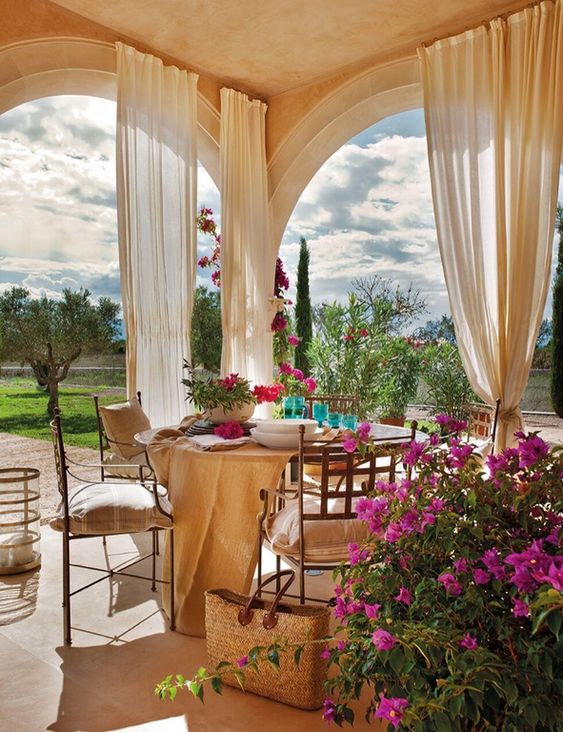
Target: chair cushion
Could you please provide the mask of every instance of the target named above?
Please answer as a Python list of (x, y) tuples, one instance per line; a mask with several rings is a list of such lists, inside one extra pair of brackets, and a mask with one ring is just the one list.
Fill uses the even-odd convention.
[[(152, 528), (172, 528), (173, 521), (158, 511), (152, 490), (139, 483), (122, 483), (106, 481), (79, 486), (69, 496), (69, 523), (71, 533), (85, 535), (129, 533), (143, 532)], [(64, 531), (64, 505), (60, 504), (57, 517), (50, 522), (52, 528), (59, 531)], [(164, 495), (159, 501), (163, 510), (171, 514), (172, 506)]]
[[(135, 445), (134, 434), (152, 428), (147, 416), (143, 411), (136, 396), (126, 402), (100, 407), (101, 418), (113, 452), (123, 458), (128, 459), (132, 458), (144, 451), (144, 447)], [(114, 444), (114, 442), (129, 443), (125, 445)]]
[(145, 450), (129, 459), (123, 458), (113, 452), (107, 453), (104, 457), (105, 475), (136, 480), (140, 480), (140, 472), (137, 466), (146, 466), (147, 469), (143, 470), (143, 477), (146, 478), (150, 475), (150, 473)]
[[(361, 542), (371, 534), (365, 522), (353, 519), (304, 520), (304, 535), (305, 561), (330, 563), (348, 560), (348, 544), (352, 542)], [(287, 502), (283, 509), (267, 519), (265, 527), (267, 536), (273, 552), (280, 555), (299, 556), (300, 545), (299, 538), (299, 510), (297, 501)], [(329, 502), (329, 513), (342, 513), (344, 506), (344, 499), (334, 499)], [(307, 499), (304, 503), (304, 512), (309, 513), (318, 512), (318, 501)]]

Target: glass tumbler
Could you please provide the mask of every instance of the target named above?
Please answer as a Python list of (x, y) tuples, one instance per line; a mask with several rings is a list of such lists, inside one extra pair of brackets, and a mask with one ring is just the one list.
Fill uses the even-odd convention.
[(301, 396), (290, 396), (285, 398), (283, 402), (284, 408), (284, 419), (299, 419), (303, 417), (305, 409), (305, 397)]
[(320, 428), (326, 420), (327, 422), (329, 412), (329, 408), (327, 403), (318, 403), (314, 402), (312, 412), (313, 419), (316, 419)]
[(342, 428), (354, 431), (357, 426), (357, 415), (342, 415), (341, 420), (341, 426)]
[(336, 412), (329, 412), (327, 416), (327, 422), (330, 428), (338, 428), (340, 425), (340, 421), (341, 417), (340, 413)]

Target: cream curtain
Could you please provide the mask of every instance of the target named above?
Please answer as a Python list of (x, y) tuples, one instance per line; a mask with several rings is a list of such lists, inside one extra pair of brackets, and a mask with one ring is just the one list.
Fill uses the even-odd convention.
[(265, 125), (266, 105), (258, 100), (250, 101), (246, 95), (225, 87), (221, 92), (220, 168), (221, 212), (221, 289), (223, 336), (222, 374), (236, 372), (255, 383), (270, 383), (272, 379), (272, 337), (270, 323), (273, 316), (270, 302), (272, 298), (277, 250), (272, 241), (269, 219), (265, 142)]
[(430, 170), (439, 245), (453, 318), (463, 363), (475, 392), (492, 406), (498, 398), (502, 399), (496, 444), (497, 450), (513, 443), (513, 432), (523, 426), (519, 403), (526, 384), (549, 285), (563, 125), (563, 83), (561, 1), (546, 2), (490, 24), (420, 49)]
[(117, 102), (117, 196), (120, 265), (123, 309), (127, 340), (127, 385), (129, 397), (141, 389), (144, 407), (153, 426), (177, 424), (188, 411), (181, 382), (183, 359), (190, 359), (190, 330), (196, 267), (196, 222), (197, 168), (196, 134), (197, 75), (164, 66), (161, 60), (117, 42), (118, 97)]

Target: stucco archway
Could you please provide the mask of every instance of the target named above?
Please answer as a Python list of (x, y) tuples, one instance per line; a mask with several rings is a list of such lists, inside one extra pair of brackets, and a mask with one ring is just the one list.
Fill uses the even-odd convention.
[(422, 89), (417, 58), (413, 57), (372, 69), (357, 76), (326, 96), (286, 134), (269, 161), (270, 201), (274, 236), (279, 245), (290, 216), (304, 189), (325, 161), (353, 136), (384, 118), (397, 113), (422, 106)]
[[(0, 48), (0, 114), (29, 101), (43, 97), (69, 94), (95, 96), (115, 100), (117, 91), (116, 78), (116, 52), (114, 44), (82, 38), (56, 38), (39, 39), (13, 44)], [(219, 133), (220, 117), (218, 112), (202, 95), (198, 95), (198, 157), (217, 185), (219, 180)]]

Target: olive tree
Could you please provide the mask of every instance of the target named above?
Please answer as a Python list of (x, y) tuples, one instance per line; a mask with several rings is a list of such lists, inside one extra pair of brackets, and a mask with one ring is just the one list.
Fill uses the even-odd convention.
[(91, 293), (86, 289), (75, 291), (64, 289), (60, 300), (44, 297), (33, 299), (27, 289), (20, 287), (12, 287), (0, 296), (0, 337), (2, 360), (11, 360), (29, 364), (39, 385), (46, 387), (49, 393), (48, 411), (51, 416), (58, 403), (58, 384), (67, 377), (71, 364), (84, 352), (99, 352), (109, 349), (118, 332), (119, 305), (108, 298), (100, 298), (96, 306), (90, 302)]

